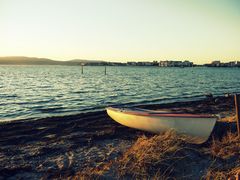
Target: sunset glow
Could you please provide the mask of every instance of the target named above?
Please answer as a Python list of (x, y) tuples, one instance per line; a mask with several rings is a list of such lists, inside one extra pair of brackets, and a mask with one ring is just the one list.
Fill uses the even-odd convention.
[(209, 1), (185, 0), (181, 1), (175, 0), (120, 0), (50, 0), (0, 0), (0, 56), (25, 56), (44, 57), (59, 60), (68, 60), (77, 58), (86, 59), (100, 59), (110, 61), (145, 61), (174, 59), (183, 60), (187, 59), (199, 64), (218, 59), (222, 61), (240, 60), (240, 1), (234, 0), (215, 0)]

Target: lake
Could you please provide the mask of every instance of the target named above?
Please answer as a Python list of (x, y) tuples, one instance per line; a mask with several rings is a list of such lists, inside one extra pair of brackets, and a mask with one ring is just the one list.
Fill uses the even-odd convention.
[(81, 73), (81, 67), (77, 66), (0, 66), (0, 121), (24, 119), (35, 119), (52, 116), (78, 114), (82, 112), (96, 111), (103, 110), (106, 106), (121, 105), (131, 106), (143, 104), (156, 104), (204, 98), (204, 94), (211, 93), (215, 95), (222, 95), (225, 93), (231, 93), (240, 92), (240, 68), (212, 68), (204, 67), (182, 68), (173, 68), (122, 66), (113, 66), (107, 67), (107, 75), (104, 75), (104, 67), (100, 66), (88, 66), (84, 67), (84, 74)]

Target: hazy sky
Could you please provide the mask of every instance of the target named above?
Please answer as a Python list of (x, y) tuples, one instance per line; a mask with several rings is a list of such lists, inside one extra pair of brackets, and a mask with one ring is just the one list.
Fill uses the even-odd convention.
[(240, 0), (0, 0), (0, 56), (24, 56), (45, 57), (60, 60), (66, 60), (75, 58), (88, 59), (102, 59), (111, 61), (127, 61), (134, 60), (139, 61), (175, 59), (182, 60), (188, 59), (198, 63), (204, 63), (213, 60), (219, 59), (224, 61), (233, 60), (240, 60)]

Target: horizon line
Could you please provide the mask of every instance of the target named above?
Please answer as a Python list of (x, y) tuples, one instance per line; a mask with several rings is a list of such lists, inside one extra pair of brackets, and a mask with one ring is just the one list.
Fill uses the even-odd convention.
[[(75, 60), (92, 61), (112, 62), (119, 63), (136, 62), (149, 62), (158, 61), (156, 62), (165, 61), (188, 61), (192, 62), (197, 65), (202, 65), (213, 62), (214, 61), (218, 61), (222, 62), (224, 60), (219, 59), (214, 59), (210, 60), (206, 63), (197, 63), (193, 61), (195, 60), (187, 59), (182, 59), (184, 58), (178, 59), (174, 58), (164, 59), (165, 60), (161, 59), (143, 60), (138, 59), (122, 61), (123, 60), (113, 60), (95, 59), (85, 59), (81, 58), (65, 59), (62, 60), (53, 58), (44, 57), (30, 56), (20, 55), (17, 55), (13, 56), (0, 56), (0, 58), (32, 58), (41, 59), (45, 59), (53, 61), (66, 61), (64, 62)], [(240, 61), (240, 59), (235, 59), (229, 58), (229, 60), (225, 60), (227, 62), (236, 61)], [(224, 59), (226, 59), (225, 57)]]

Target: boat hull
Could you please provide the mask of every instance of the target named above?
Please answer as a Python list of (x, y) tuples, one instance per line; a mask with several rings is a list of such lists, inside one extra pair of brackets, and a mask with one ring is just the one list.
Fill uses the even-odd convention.
[(152, 114), (137, 113), (133, 111), (126, 111), (116, 108), (106, 108), (107, 112), (110, 117), (117, 122), (123, 125), (128, 127), (146, 131), (154, 133), (160, 133), (165, 132), (169, 130), (175, 130), (179, 134), (183, 134), (188, 135), (193, 142), (199, 144), (205, 142), (209, 137), (211, 133), (216, 122), (217, 118), (216, 116), (202, 117), (200, 116), (198, 117), (171, 115), (165, 113), (163, 114)]

